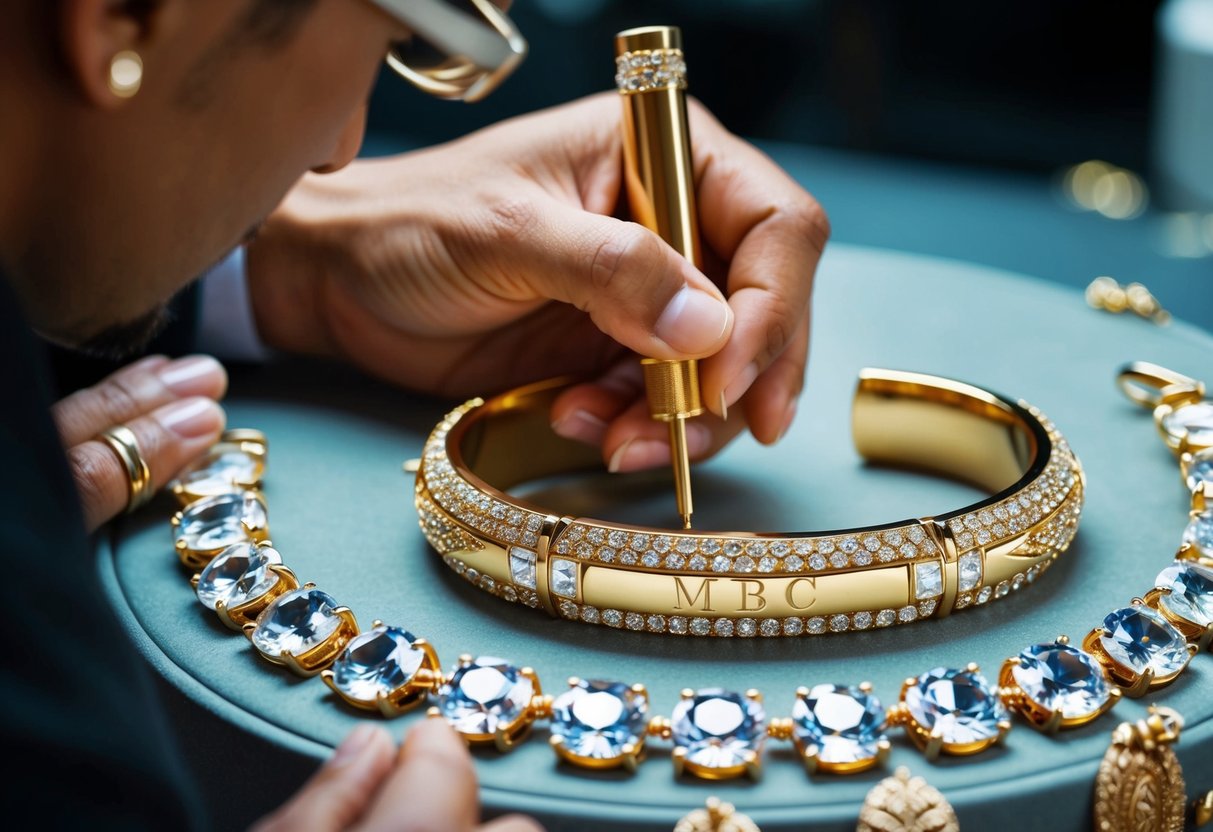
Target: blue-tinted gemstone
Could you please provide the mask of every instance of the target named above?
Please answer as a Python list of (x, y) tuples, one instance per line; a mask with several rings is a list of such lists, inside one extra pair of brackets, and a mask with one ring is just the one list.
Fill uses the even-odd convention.
[(1098, 712), (1110, 698), (1110, 689), (1104, 670), (1090, 655), (1068, 645), (1056, 643), (1030, 645), (1019, 654), (1018, 663), (1012, 666), (1012, 676), (1017, 686), (1037, 705), (1050, 711), (1059, 711), (1063, 718), (1070, 719), (1083, 717)]
[(648, 707), (647, 697), (622, 683), (605, 681), (582, 680), (554, 699), (552, 707), (551, 735), (561, 738), (567, 751), (575, 756), (603, 760), (620, 759), (623, 755), (625, 746), (638, 747), (646, 731)]
[(1203, 628), (1213, 624), (1213, 570), (1193, 562), (1177, 560), (1158, 574), (1155, 583), (1156, 588), (1170, 591), (1160, 597), (1159, 604), (1175, 616)]
[(413, 644), (417, 639), (403, 628), (380, 625), (352, 640), (332, 666), (334, 686), (352, 699), (374, 704), (379, 695), (387, 696), (403, 687), (415, 676), (425, 659), (425, 653)]
[(333, 598), (321, 590), (302, 588), (277, 597), (258, 617), (250, 641), (261, 652), (270, 657), (277, 657), (286, 651), (297, 657), (322, 643), (339, 628), (341, 620), (335, 612), (337, 605)]
[(1213, 511), (1205, 511), (1192, 517), (1183, 534), (1183, 542), (1192, 546), (1205, 557), (1213, 557)]
[(853, 686), (842, 686), (831, 684), (819, 684), (811, 689), (807, 697), (795, 701), (792, 712), (794, 735), (801, 746), (816, 746), (819, 761), (830, 764), (843, 764), (856, 763), (873, 759), (878, 755), (880, 741), (885, 740), (885, 713), (876, 697)]
[(937, 667), (919, 676), (917, 683), (905, 690), (904, 701), (914, 719), (928, 731), (938, 730), (945, 744), (962, 745), (996, 738), (999, 732), (998, 723), (1008, 718), (1007, 711), (981, 674), (966, 670)]
[(1107, 615), (1104, 620), (1105, 633), (1100, 636), (1101, 646), (1116, 662), (1137, 674), (1143, 674), (1148, 668), (1158, 677), (1172, 676), (1184, 668), (1189, 660), (1186, 638), (1158, 612), (1145, 606), (1131, 606), (1119, 609)]
[(439, 711), (458, 733), (475, 736), (491, 736), (501, 728), (509, 730), (530, 704), (534, 693), (534, 686), (529, 678), (522, 676), (518, 668), (501, 659), (492, 657), (478, 657), (469, 664), (458, 667), (448, 683), (439, 690), (437, 697)]
[(1213, 483), (1213, 447), (1199, 451), (1192, 457), (1190, 462), (1184, 468), (1185, 481), (1190, 491), (1196, 491), (1201, 488), (1203, 482)]
[(672, 739), (677, 747), (687, 749), (686, 761), (705, 768), (729, 769), (744, 766), (750, 752), (759, 753), (765, 740), (765, 713), (760, 703), (734, 692), (714, 688), (697, 691), (691, 698), (680, 700), (671, 714)]
[(225, 493), (195, 501), (181, 511), (181, 519), (176, 529), (174, 542), (183, 541), (186, 548), (196, 551), (206, 551), (221, 548), (250, 539), (249, 530), (263, 531), (266, 525), (266, 513), (265, 504), (257, 493), (251, 490), (235, 493)]
[(213, 611), (221, 601), (229, 609), (257, 599), (274, 587), (279, 577), (268, 568), (272, 565), (280, 565), (282, 561), (279, 553), (272, 548), (247, 541), (242, 541), (229, 546), (213, 559), (200, 573), (196, 593), (201, 603)]

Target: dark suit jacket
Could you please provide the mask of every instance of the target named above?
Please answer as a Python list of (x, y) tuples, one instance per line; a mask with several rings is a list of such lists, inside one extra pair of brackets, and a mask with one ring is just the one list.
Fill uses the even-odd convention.
[(24, 324), (8, 281), (0, 273), (0, 542), (0, 746), (8, 759), (0, 803), (8, 820), (26, 819), (38, 827), (56, 829), (185, 829), (202, 825), (154, 696), (146, 667), (123, 632), (101, 592), (92, 550), (84, 531), (78, 499), (49, 410), (52, 380), (45, 349)]

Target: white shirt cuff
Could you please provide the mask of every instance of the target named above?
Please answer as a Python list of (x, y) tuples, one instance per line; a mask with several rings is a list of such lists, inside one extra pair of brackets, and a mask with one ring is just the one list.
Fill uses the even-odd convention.
[(269, 359), (271, 352), (258, 336), (247, 287), (245, 253), (244, 247), (237, 247), (222, 261), (212, 268), (201, 280), (199, 318), (197, 345), (200, 351), (231, 361), (261, 362)]

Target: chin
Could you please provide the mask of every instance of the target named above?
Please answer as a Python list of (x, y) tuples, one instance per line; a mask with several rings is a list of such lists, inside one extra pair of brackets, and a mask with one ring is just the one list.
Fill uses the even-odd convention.
[(110, 325), (82, 339), (60, 339), (52, 337), (50, 339), (81, 353), (94, 357), (112, 360), (122, 360), (139, 354), (156, 335), (161, 332), (172, 318), (167, 304), (162, 304), (130, 320)]

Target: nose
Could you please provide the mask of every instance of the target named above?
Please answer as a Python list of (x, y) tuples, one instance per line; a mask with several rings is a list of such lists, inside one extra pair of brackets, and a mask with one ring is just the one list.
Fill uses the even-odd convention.
[(313, 172), (321, 174), (330, 173), (340, 170), (350, 163), (356, 156), (361, 146), (365, 131), (367, 112), (367, 105), (363, 104), (354, 111), (345, 125), (334, 147), (329, 160), (322, 164), (312, 168)]

